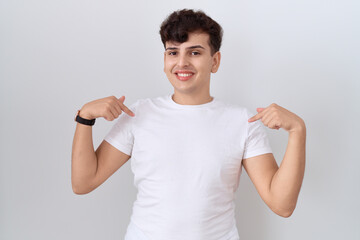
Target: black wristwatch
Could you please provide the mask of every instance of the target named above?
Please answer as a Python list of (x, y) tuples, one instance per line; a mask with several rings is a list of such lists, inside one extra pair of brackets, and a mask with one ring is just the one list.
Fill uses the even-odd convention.
[(75, 121), (82, 124), (92, 126), (96, 123), (95, 122), (96, 119), (90, 119), (92, 120), (86, 119), (85, 119), (79, 116), (80, 109), (79, 111), (78, 109), (75, 119)]

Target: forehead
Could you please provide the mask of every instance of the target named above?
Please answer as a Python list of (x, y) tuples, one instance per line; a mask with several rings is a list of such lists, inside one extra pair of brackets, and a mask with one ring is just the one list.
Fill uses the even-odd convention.
[(191, 32), (193, 33), (188, 33), (188, 40), (185, 42), (181, 43), (173, 41), (168, 41), (165, 43), (166, 47), (170, 47), (172, 46), (180, 48), (185, 48), (189, 46), (197, 45), (201, 45), (202, 46), (206, 49), (210, 49), (209, 42), (209, 34), (205, 33), (195, 32)]

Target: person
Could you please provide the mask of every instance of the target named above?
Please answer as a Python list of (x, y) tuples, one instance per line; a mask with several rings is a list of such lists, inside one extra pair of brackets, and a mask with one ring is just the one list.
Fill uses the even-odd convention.
[[(128, 107), (124, 104), (125, 96), (117, 97), (111, 96), (86, 103), (78, 112), (72, 152), (72, 186), (75, 194), (85, 194), (94, 190), (131, 158), (131, 169), (134, 174), (134, 183), (138, 190), (125, 240), (181, 239), (234, 240), (239, 238), (234, 211), (234, 194), (238, 188), (240, 175), (243, 167), (263, 200), (273, 212), (285, 218), (291, 216), (295, 208), (304, 176), (306, 129), (303, 119), (286, 109), (274, 103), (262, 108), (258, 108), (256, 115), (243, 106), (227, 103), (210, 94), (210, 77), (219, 69), (221, 57), (220, 49), (223, 31), (220, 25), (201, 10), (183, 9), (172, 12), (160, 26), (161, 39), (165, 49), (164, 56), (164, 71), (175, 92), (154, 98), (139, 99)], [(279, 168), (274, 158), (264, 126), (273, 129), (285, 129), (288, 133), (288, 143), (284, 157)], [(101, 117), (109, 121), (117, 120), (95, 152), (92, 141), (92, 129), (95, 119)]]

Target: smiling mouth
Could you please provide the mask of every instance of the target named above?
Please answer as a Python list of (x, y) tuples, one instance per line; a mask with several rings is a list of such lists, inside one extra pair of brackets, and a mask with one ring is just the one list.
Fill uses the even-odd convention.
[(194, 74), (192, 73), (176, 73), (177, 75), (181, 77), (186, 77), (191, 76)]
[(182, 81), (185, 81), (191, 79), (194, 74), (195, 73), (175, 73), (178, 79)]

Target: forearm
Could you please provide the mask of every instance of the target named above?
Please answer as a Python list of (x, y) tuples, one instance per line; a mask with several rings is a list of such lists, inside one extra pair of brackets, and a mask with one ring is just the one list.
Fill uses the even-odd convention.
[(306, 137), (306, 130), (305, 125), (298, 131), (288, 133), (289, 135), (287, 148), (283, 159), (279, 168), (273, 177), (271, 182), (270, 191), (272, 198), (273, 205), (281, 212), (285, 213), (287, 215), (292, 213), (295, 208), (298, 197), (301, 187), (304, 175), (305, 167), (305, 159)]
[(81, 193), (87, 190), (91, 185), (91, 181), (94, 177), (96, 172), (97, 166), (97, 160), (93, 145), (92, 134), (92, 127), (78, 123), (77, 123), (73, 142), (72, 149), (72, 176), (71, 174), (72, 182), (72, 188), (75, 193)]

